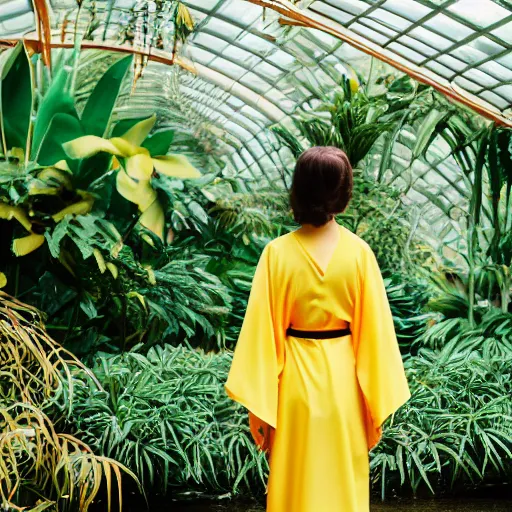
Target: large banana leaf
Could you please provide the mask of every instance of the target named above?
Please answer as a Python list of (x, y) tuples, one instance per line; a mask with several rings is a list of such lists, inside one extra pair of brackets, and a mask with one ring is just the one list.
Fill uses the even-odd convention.
[(64, 113), (58, 113), (53, 117), (45, 135), (44, 142), (40, 150), (38, 158), (38, 164), (45, 166), (53, 165), (62, 160), (68, 160), (68, 164), (72, 170), (75, 164), (71, 159), (68, 159), (66, 154), (62, 148), (62, 144), (71, 140), (75, 139), (84, 135), (80, 121), (74, 116)]
[(31, 114), (33, 103), (31, 68), (28, 56), (23, 44), (19, 43), (6, 63), (1, 76), (0, 89), (1, 94), (0, 107), (1, 128), (6, 141), (6, 150), (16, 147), (25, 149), (29, 131)]
[(119, 95), (120, 89), (124, 78), (133, 61), (133, 56), (131, 55), (120, 60), (111, 66), (103, 75), (95, 87), (88, 100), (83, 112), (81, 120), (84, 128), (84, 133), (101, 137), (108, 135), (107, 132), (110, 123), (113, 110)]
[(79, 119), (74, 104), (74, 100), (67, 88), (68, 73), (63, 66), (57, 73), (43, 99), (37, 113), (37, 117), (35, 122), (31, 154), (31, 159), (35, 161), (39, 161), (39, 154), (43, 151), (46, 155), (54, 149), (45, 147), (47, 144), (51, 144), (50, 140), (45, 140), (49, 133), (48, 130), (53, 118), (57, 114), (64, 114)]

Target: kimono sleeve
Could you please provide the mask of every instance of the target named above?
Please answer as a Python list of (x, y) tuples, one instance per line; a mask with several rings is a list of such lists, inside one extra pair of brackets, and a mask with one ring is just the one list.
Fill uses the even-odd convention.
[(279, 276), (272, 272), (271, 257), (271, 247), (267, 246), (263, 252), (256, 269), (244, 321), (235, 350), (231, 367), (225, 387), (228, 395), (249, 410), (251, 431), (256, 442), (262, 448), (269, 448), (271, 428), (276, 428), (277, 418), (279, 377), (284, 364), (285, 323), (284, 318), (284, 297), (278, 282)]
[(365, 246), (358, 265), (358, 289), (352, 326), (357, 376), (365, 400), (367, 436), (369, 450), (379, 442), (382, 435), (382, 423), (411, 397), (397, 340), (392, 316), (380, 270), (374, 254), (369, 247)]

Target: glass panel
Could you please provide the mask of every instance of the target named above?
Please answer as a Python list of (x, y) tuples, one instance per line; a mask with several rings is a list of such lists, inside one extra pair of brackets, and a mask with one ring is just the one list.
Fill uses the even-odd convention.
[(273, 86), (268, 82), (259, 77), (255, 74), (251, 72), (248, 72), (238, 81), (252, 90), (263, 94), (270, 90)]
[(428, 30), (422, 27), (417, 27), (409, 32), (409, 34), (419, 40), (424, 42), (433, 48), (435, 48), (439, 51), (443, 50), (452, 45), (453, 43), (447, 39)]
[(279, 49), (272, 54), (268, 56), (266, 60), (270, 61), (276, 65), (281, 68), (285, 68), (294, 66), (295, 65), (299, 65), (295, 58), (291, 55)]
[(491, 0), (459, 0), (458, 2), (448, 8), (448, 10), (454, 13), (462, 19), (474, 24), (479, 27), (486, 27), (501, 20), (511, 14), (508, 10), (501, 7)]
[(28, 12), (13, 19), (6, 20), (5, 22), (0, 23), (1, 33), (2, 37), (20, 37), (26, 32), (35, 27), (35, 20), (33, 12)]
[(261, 7), (239, 0), (227, 0), (221, 8), (217, 11), (221, 16), (223, 18), (231, 20), (235, 22), (235, 24), (249, 26), (262, 19), (263, 11)]
[(488, 62), (483, 64), (479, 66), (479, 69), (489, 74), (499, 80), (504, 81), (512, 81), (512, 70), (505, 67), (498, 63), (493, 61)]
[(453, 51), (452, 55), (469, 64), (476, 64), (487, 58), (487, 55), (472, 47), (468, 45), (463, 46), (458, 48)]
[(283, 77), (284, 72), (273, 66), (265, 62), (261, 62), (252, 68), (254, 72), (262, 76), (267, 79), (271, 82), (277, 81)]
[(497, 37), (499, 37), (502, 41), (507, 43), (512, 44), (512, 22), (510, 22), (505, 25), (492, 31), (491, 34), (492, 34)]
[(353, 16), (350, 14), (334, 7), (328, 4), (321, 2), (315, 2), (313, 9), (314, 11), (322, 14), (342, 24), (347, 24), (352, 20)]
[(241, 65), (246, 69), (250, 69), (261, 61), (261, 58), (247, 51), (232, 45), (230, 45), (222, 52), (223, 56)]
[(382, 45), (386, 44), (389, 40), (389, 38), (371, 29), (364, 26), (359, 23), (355, 23), (349, 28), (356, 33), (372, 41)]
[(208, 66), (211, 61), (215, 58), (215, 55), (202, 49), (195, 46), (188, 46), (186, 53), (190, 57), (192, 61), (196, 61), (207, 66)]
[(442, 77), (449, 79), (453, 76), (453, 71), (445, 66), (436, 61), (432, 61), (428, 63), (427, 62), (426, 67)]
[[(361, 14), (369, 8), (368, 4), (362, 1), (358, 0), (332, 0), (329, 2), (336, 7), (346, 12), (355, 16)], [(315, 1), (312, 6), (314, 10), (319, 4), (324, 3), (321, 1)]]
[(373, 30), (382, 34), (388, 36), (388, 38), (392, 38), (398, 35), (398, 31), (392, 30), (385, 26), (383, 24), (368, 18), (362, 18), (359, 22), (364, 25), (368, 27), (373, 29)]
[(509, 53), (497, 59), (497, 63), (498, 62), (506, 67), (510, 69), (512, 69), (512, 53)]
[(431, 13), (431, 9), (425, 6), (414, 0), (387, 0), (383, 7), (385, 9), (403, 17), (404, 18), (411, 20), (415, 22)]
[(206, 31), (221, 35), (224, 39), (228, 39), (232, 40), (236, 39), (240, 36), (243, 31), (244, 30), (232, 24), (215, 18), (210, 18), (210, 19), (203, 28), (207, 30)]
[(207, 34), (203, 32), (198, 32), (195, 36), (193, 40), (194, 45), (200, 46), (204, 49), (211, 49), (217, 51), (215, 52), (220, 52), (227, 47), (229, 43), (222, 40), (211, 35)]
[(474, 32), (471, 29), (464, 25), (454, 20), (443, 14), (439, 14), (424, 23), (424, 26), (430, 28), (435, 31), (454, 41), (458, 41), (468, 36)]
[(263, 39), (252, 34), (248, 33), (242, 37), (239, 41), (240, 44), (253, 53), (263, 56), (267, 55), (274, 51), (275, 47), (273, 44)]
[(506, 100), (491, 91), (484, 91), (479, 95), (490, 103), (502, 109), (508, 108), (511, 104)]
[(185, 3), (190, 6), (194, 6), (210, 11), (214, 9), (221, 0), (186, 0)]
[(506, 48), (496, 43), (487, 37), (481, 36), (467, 44), (472, 47), (489, 56), (492, 56), (500, 53), (504, 51)]
[(202, 22), (207, 16), (207, 14), (201, 11), (191, 8), (189, 8), (189, 10), (193, 19), (196, 24), (196, 25)]
[(402, 36), (397, 41), (402, 43), (406, 46), (411, 48), (417, 51), (426, 57), (436, 55), (438, 54), (438, 50), (426, 45), (419, 41), (408, 36)]
[(478, 92), (482, 90), (482, 87), (474, 82), (462, 77), (457, 77), (454, 79), (454, 83), (467, 91), (474, 93)]
[(210, 63), (209, 67), (216, 70), (229, 77), (235, 80), (239, 80), (247, 71), (246, 69), (218, 56), (217, 58)]
[(384, 25), (392, 29), (396, 30), (400, 32), (405, 31), (411, 24), (409, 21), (404, 19), (381, 8), (380, 8), (368, 15), (368, 18), (374, 19), (378, 21)]
[(499, 81), (485, 73), (477, 69), (470, 69), (463, 74), (463, 76), (481, 85), (485, 88), (491, 87), (498, 84)]
[(451, 55), (440, 55), (436, 60), (444, 65), (449, 68), (452, 69), (457, 72), (462, 71), (466, 66), (466, 64), (460, 61), (460, 60), (450, 56)]
[(388, 48), (405, 57), (409, 60), (415, 63), (420, 62), (424, 60), (424, 56), (396, 42), (389, 44)]
[(504, 97), (511, 103), (512, 103), (512, 84), (508, 84), (506, 85), (502, 85), (493, 90), (494, 91)]

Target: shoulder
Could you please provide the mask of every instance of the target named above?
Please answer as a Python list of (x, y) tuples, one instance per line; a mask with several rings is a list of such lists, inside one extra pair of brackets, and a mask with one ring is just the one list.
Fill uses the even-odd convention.
[(369, 268), (378, 267), (378, 264), (374, 252), (367, 242), (357, 235), (342, 226), (342, 230), (347, 241), (350, 246), (350, 250), (354, 256), (358, 275), (361, 277), (367, 274)]
[(293, 243), (293, 231), (280, 236), (271, 241), (267, 244), (263, 250), (272, 254), (274, 254), (287, 251), (291, 243)]
[(346, 228), (340, 225), (340, 227), (342, 234), (350, 245), (352, 249), (358, 257), (362, 257), (374, 254), (371, 248), (366, 241), (365, 241), (360, 237)]

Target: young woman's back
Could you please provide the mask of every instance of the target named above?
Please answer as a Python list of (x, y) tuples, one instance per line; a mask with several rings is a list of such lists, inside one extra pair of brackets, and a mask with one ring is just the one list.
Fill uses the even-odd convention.
[(331, 220), (316, 228), (307, 224), (302, 229), (278, 238), (266, 246), (257, 268), (247, 310), (226, 388), (229, 395), (249, 409), (253, 436), (259, 445), (270, 452), (270, 471), (267, 511), (272, 512), (367, 512), (369, 508), (369, 475), (368, 450), (379, 441), (383, 421), (410, 397), (394, 331), (392, 318), (379, 268), (371, 249), (358, 237)]

